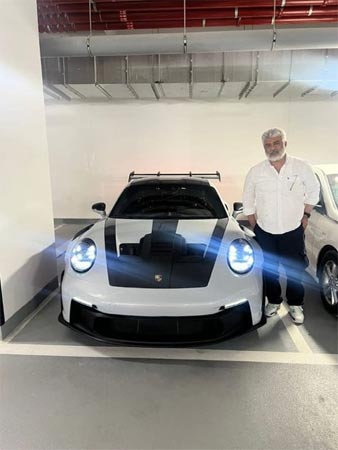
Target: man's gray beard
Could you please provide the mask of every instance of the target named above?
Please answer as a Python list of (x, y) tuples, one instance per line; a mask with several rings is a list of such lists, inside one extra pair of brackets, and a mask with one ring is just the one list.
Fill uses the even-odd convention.
[(271, 162), (275, 162), (279, 161), (285, 156), (286, 152), (285, 148), (282, 153), (280, 155), (269, 157), (267, 154), (267, 159)]

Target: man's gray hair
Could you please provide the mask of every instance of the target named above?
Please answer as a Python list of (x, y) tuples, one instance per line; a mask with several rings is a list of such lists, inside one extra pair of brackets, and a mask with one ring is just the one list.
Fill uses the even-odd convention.
[(276, 128), (273, 128), (266, 131), (262, 134), (262, 142), (264, 145), (265, 140), (269, 138), (281, 136), (284, 143), (286, 140), (286, 134), (284, 130)]

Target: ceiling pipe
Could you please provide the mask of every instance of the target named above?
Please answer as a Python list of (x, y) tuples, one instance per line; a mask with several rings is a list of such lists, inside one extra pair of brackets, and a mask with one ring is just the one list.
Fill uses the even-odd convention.
[[(290, 17), (276, 18), (275, 20), (276, 24), (284, 25), (289, 24), (294, 24), (298, 25), (307, 24), (311, 24), (316, 25), (314, 24), (333, 23), (337, 23), (338, 19), (338, 15), (334, 17), (328, 17), (324, 16), (319, 18), (311, 17)], [(271, 19), (265, 18), (252, 18), (248, 19), (244, 18), (240, 20), (240, 25), (244, 26), (253, 25), (267, 25), (271, 24)], [(213, 26), (218, 26), (220, 25), (215, 25), (215, 21)]]
[[(102, 31), (145, 30), (183, 28), (184, 21), (182, 20), (163, 21), (153, 22), (135, 22), (131, 21), (123, 22), (109, 22), (93, 23), (91, 28), (95, 31)], [(203, 19), (187, 20), (186, 24), (187, 28), (224, 27), (236, 27), (262, 25), (272, 25), (272, 17), (268, 17), (262, 18), (258, 17), (256, 18), (212, 19)], [(76, 24), (72, 23), (68, 24), (55, 21), (51, 23), (44, 23), (40, 24), (39, 29), (40, 33), (65, 33), (84, 32), (88, 31), (90, 27), (89, 23)], [(275, 23), (281, 25), (298, 24), (311, 24), (313, 25), (327, 23), (338, 23), (338, 15), (331, 17), (327, 16), (315, 17), (310, 16), (294, 17), (277, 17)]]
[[(103, 11), (125, 10), (132, 11), (148, 11), (171, 10), (182, 10), (182, 0), (154, 1), (119, 1), (95, 0), (97, 9)], [(217, 9), (256, 7), (271, 7), (271, 0), (231, 0), (223, 1), (207, 0), (203, 1), (199, 0), (187, 0), (187, 9)], [(66, 12), (71, 12), (88, 11), (88, 0), (77, 1), (73, 0), (67, 1), (52, 1), (38, 0), (38, 11), (44, 11), (63, 10)], [(276, 6), (279, 7), (285, 4), (289, 7), (310, 5), (315, 6), (329, 6), (338, 5), (338, 1), (336, 0), (276, 0)]]
[[(182, 20), (182, 11), (162, 12), (140, 13), (129, 13), (122, 17), (119, 12), (111, 13), (96, 13), (92, 14), (92, 23), (105, 23), (112, 22), (111, 28), (114, 29), (114, 23), (125, 22), (129, 21), (136, 22), (154, 22)], [(262, 8), (258, 9), (247, 8), (234, 10), (229, 9), (225, 10), (212, 10), (208, 11), (200, 10), (187, 11), (187, 20), (205, 19), (206, 21), (210, 19), (230, 19), (253, 18), (272, 18), (274, 14), (273, 8)], [(310, 8), (286, 8), (277, 10), (276, 18), (293, 17), (302, 17), (305, 19), (308, 17), (318, 17), (327, 16), (338, 19), (338, 7), (313, 9), (309, 15)], [(40, 25), (75, 24), (88, 24), (88, 14), (69, 14), (53, 15), (46, 17), (41, 17), (39, 21)]]
[[(40, 41), (41, 53), (42, 57), (84, 57), (89, 56), (89, 51), (92, 56), (98, 56), (164, 54), (182, 54), (182, 33), (157, 33), (155, 34), (129, 35), (118, 35), (78, 36), (53, 36), (41, 37)], [(187, 39), (187, 53), (246, 51), (270, 51), (273, 36), (271, 28), (264, 30), (247, 30), (190, 32)], [(338, 48), (338, 29), (334, 27), (326, 27), (324, 28), (313, 28), (281, 29), (277, 30), (277, 38), (274, 50)]]
[[(88, 17), (91, 13), (94, 30), (148, 29), (161, 28), (174, 28), (182, 26), (183, 14), (182, 0), (166, 1), (119, 1), (95, 0), (95, 8), (89, 8), (89, 0), (38, 0), (38, 7), (40, 32), (60, 32), (87, 31), (89, 27)], [(280, 23), (338, 22), (338, 0), (276, 0), (274, 4), (271, 0), (229, 0), (225, 1), (203, 0), (186, 0), (186, 9), (187, 27), (238, 26), (242, 24), (251, 25), (269, 24), (273, 17)], [(284, 19), (288, 16), (294, 17), (293, 21)], [(276, 16), (274, 12), (274, 5), (276, 9)]]

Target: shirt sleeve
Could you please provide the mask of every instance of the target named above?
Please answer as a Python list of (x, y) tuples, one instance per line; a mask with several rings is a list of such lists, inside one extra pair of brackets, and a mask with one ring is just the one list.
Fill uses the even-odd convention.
[(304, 177), (305, 191), (305, 196), (304, 203), (306, 204), (313, 205), (313, 206), (317, 204), (319, 200), (319, 196), (320, 188), (319, 182), (312, 168), (309, 164), (305, 163)]
[(248, 216), (249, 215), (255, 214), (256, 209), (255, 204), (255, 187), (253, 169), (251, 169), (247, 175), (245, 179), (243, 194), (243, 213)]

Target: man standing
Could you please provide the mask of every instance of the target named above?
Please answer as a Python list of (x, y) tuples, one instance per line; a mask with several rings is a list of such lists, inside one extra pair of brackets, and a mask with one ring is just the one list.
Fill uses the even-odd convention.
[(253, 167), (246, 176), (243, 197), (244, 214), (248, 216), (249, 222), (255, 232), (257, 241), (263, 249), (264, 259), (264, 274), (265, 292), (268, 299), (268, 303), (265, 308), (265, 313), (268, 318), (276, 314), (283, 300), (281, 296), (281, 289), (279, 281), (279, 264), (284, 265), (287, 281), (286, 296), (289, 306), (289, 312), (295, 324), (301, 324), (304, 320), (303, 308), (304, 294), (304, 288), (302, 282), (308, 262), (305, 251), (304, 240), (304, 232), (313, 207), (319, 201), (319, 184), (312, 169), (308, 163), (302, 160), (286, 154), (287, 141), (285, 131), (273, 127), (262, 134), (262, 141), (267, 159)]

